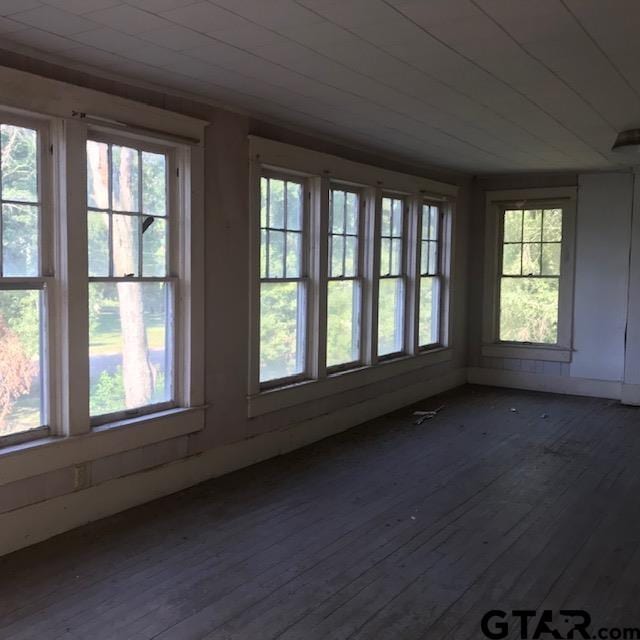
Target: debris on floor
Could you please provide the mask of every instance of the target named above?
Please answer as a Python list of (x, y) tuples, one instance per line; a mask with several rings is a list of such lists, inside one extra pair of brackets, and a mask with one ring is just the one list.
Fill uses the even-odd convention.
[(542, 413), (540, 417), (542, 419), (547, 419), (549, 417), (547, 413)]
[(417, 421), (413, 424), (419, 425), (426, 421), (431, 419), (435, 417), (443, 408), (444, 410), (444, 405), (443, 405), (434, 410), (429, 410), (425, 411), (419, 410), (413, 412), (413, 416), (419, 416)]
[(511, 407), (510, 410), (510, 412), (516, 413), (518, 412), (517, 408)]

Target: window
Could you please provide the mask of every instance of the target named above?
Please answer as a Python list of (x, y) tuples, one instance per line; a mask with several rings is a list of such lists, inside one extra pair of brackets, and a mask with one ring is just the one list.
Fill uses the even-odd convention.
[(404, 336), (405, 278), (404, 257), (404, 203), (402, 199), (391, 197), (382, 197), (382, 204), (380, 234), (380, 266), (378, 306), (378, 355), (382, 357), (403, 352)]
[(134, 415), (170, 405), (174, 399), (173, 356), (174, 279), (170, 277), (171, 253), (170, 235), (172, 199), (168, 187), (169, 152), (158, 148), (116, 143), (105, 138), (87, 140), (87, 169), (89, 308), (90, 411), (92, 418), (113, 419), (117, 414)]
[(362, 269), (360, 243), (360, 201), (358, 193), (340, 188), (331, 188), (329, 196), (329, 228), (327, 303), (327, 367), (334, 370), (339, 368), (343, 369), (360, 362)]
[(563, 213), (561, 208), (519, 209), (507, 209), (502, 212), (502, 255), (499, 294), (500, 298), (499, 327), (499, 340), (507, 342), (534, 343), (552, 345), (558, 343), (558, 318), (561, 264)]
[(11, 119), (3, 119), (0, 125), (0, 194), (1, 199), (0, 224), (0, 437), (24, 433), (47, 424), (46, 354), (47, 312), (46, 280), (48, 245), (40, 231), (43, 223), (43, 178), (41, 168), (45, 161), (42, 154), (44, 132), (37, 126)]
[(300, 378), (304, 376), (306, 367), (307, 280), (304, 256), (306, 239), (304, 215), (304, 183), (296, 179), (268, 176), (262, 176), (261, 181), (260, 233), (260, 383), (266, 383)]
[(419, 269), (418, 322), (418, 347), (427, 347), (440, 344), (440, 316), (441, 302), (440, 293), (442, 289), (441, 277), (442, 273), (441, 262), (441, 239), (442, 216), (440, 207), (436, 205), (423, 203), (421, 207), (419, 231), (420, 237)]
[(574, 248), (576, 187), (557, 187), (522, 190), (495, 191), (487, 193), (484, 310), (482, 355), (488, 357), (529, 359), (570, 363), (572, 355)]

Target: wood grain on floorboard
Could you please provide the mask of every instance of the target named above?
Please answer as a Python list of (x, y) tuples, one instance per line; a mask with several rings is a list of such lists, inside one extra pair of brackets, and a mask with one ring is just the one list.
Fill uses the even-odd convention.
[[(0, 640), (199, 640), (469, 639), (481, 637), (479, 622), (486, 610), (586, 608), (597, 626), (640, 626), (640, 410), (613, 401), (467, 386), (383, 417), (306, 448), (136, 508), (0, 558)], [(415, 426), (412, 409), (446, 406), (433, 420)]]

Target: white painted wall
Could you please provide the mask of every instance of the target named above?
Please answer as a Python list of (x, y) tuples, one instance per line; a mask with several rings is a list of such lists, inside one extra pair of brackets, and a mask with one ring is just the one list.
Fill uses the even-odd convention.
[(574, 315), (574, 350), (569, 376), (593, 379), (620, 381), (624, 376), (625, 326), (626, 322), (633, 176), (627, 173), (580, 174), (578, 194)]

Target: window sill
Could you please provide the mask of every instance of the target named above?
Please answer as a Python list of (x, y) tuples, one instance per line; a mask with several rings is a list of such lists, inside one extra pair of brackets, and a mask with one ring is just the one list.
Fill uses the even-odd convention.
[(205, 423), (205, 406), (199, 407), (174, 409), (102, 425), (93, 429), (87, 433), (75, 436), (43, 438), (0, 449), (0, 485), (38, 475), (138, 448), (202, 430)]
[(262, 391), (248, 398), (248, 416), (251, 418), (320, 399), (388, 379), (392, 377), (452, 360), (454, 353), (453, 349), (448, 347), (440, 347), (421, 352), (415, 355), (400, 355), (391, 359), (381, 361), (375, 365), (366, 365), (332, 373), (323, 379), (307, 380), (282, 387)]
[(519, 359), (527, 359), (544, 361), (570, 363), (572, 358), (572, 350), (568, 348), (559, 346), (552, 346), (532, 345), (505, 343), (495, 343), (482, 345), (481, 352), (482, 356), (489, 357)]

